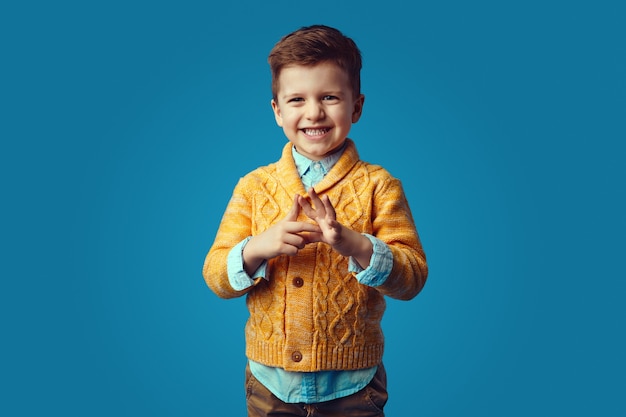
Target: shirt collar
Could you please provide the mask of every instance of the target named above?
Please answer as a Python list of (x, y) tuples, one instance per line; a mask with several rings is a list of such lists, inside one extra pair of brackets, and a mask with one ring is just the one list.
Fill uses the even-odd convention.
[(301, 177), (306, 174), (314, 163), (319, 162), (322, 168), (324, 175), (327, 174), (340, 158), (344, 151), (346, 147), (346, 142), (336, 151), (330, 155), (327, 156), (319, 161), (314, 161), (298, 153), (295, 146), (292, 147), (292, 154), (299, 176)]

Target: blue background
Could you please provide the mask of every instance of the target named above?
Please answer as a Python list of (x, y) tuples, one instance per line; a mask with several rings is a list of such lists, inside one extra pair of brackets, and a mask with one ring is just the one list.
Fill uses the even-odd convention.
[(626, 58), (625, 8), (620, 1), (432, 2), (282, 1), (267, 2), (235, 1), (220, 4), (182, 1), (32, 2), (0, 6), (0, 113), (2, 204), (0, 414), (10, 416), (244, 416), (244, 326), (247, 314), (243, 300), (220, 300), (205, 286), (200, 269), (236, 180), (253, 168), (277, 160), (285, 139), (271, 116), (267, 54), (279, 37), (304, 25), (322, 23), (338, 27), (357, 42), (363, 53), (364, 116), (351, 133), (364, 160), (381, 164), (403, 181), (432, 270), (424, 291), (410, 303), (390, 300), (384, 322), (390, 393), (388, 416), (477, 416), (626, 415), (626, 390), (624, 286)]

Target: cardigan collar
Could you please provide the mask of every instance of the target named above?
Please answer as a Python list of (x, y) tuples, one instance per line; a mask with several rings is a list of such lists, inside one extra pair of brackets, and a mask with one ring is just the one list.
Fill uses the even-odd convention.
[[(359, 156), (354, 143), (351, 139), (346, 138), (345, 149), (339, 159), (326, 175), (315, 187), (316, 193), (321, 193), (332, 187), (332, 186), (345, 177), (359, 160)], [(277, 162), (277, 170), (282, 182), (285, 186), (291, 195), (299, 194), (305, 195), (306, 191), (300, 177), (293, 158), (292, 151), (293, 145), (289, 141), (283, 148), (281, 159)]]

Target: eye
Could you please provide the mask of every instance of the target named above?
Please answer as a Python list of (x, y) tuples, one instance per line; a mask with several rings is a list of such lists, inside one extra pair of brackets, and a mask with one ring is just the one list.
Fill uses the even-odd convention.
[(327, 95), (323, 97), (324, 102), (325, 101), (329, 101), (338, 100), (338, 97), (331, 95)]
[(295, 103), (304, 101), (304, 99), (300, 97), (295, 97), (290, 99), (289, 98), (288, 103)]

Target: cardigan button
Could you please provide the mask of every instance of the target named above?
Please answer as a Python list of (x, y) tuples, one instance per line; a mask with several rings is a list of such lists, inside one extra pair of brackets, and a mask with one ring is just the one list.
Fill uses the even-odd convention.
[(298, 277), (295, 277), (292, 282), (294, 286), (299, 288), (303, 286), (304, 285), (304, 281), (302, 278)]
[(300, 362), (303, 358), (302, 354), (298, 351), (294, 351), (292, 354), (292, 360), (295, 362)]

